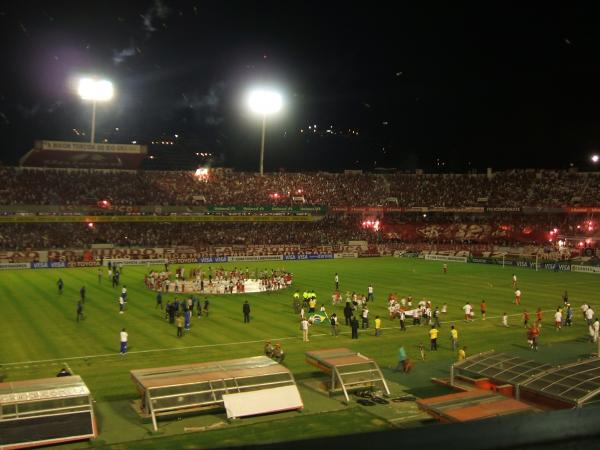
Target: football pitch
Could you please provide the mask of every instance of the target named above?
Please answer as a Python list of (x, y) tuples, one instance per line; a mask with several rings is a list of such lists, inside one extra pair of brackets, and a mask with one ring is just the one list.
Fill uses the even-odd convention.
[[(387, 412), (358, 405), (352, 400), (349, 405), (310, 389), (310, 382), (322, 375), (304, 361), (304, 351), (348, 346), (376, 360), (395, 392), (423, 396), (435, 395), (444, 391), (430, 382), (431, 377), (447, 377), (455, 355), (450, 349), (449, 330), (451, 323), (458, 328), (460, 345), (467, 345), (467, 355), (493, 349), (548, 362), (563, 362), (585, 357), (596, 350), (587, 340), (587, 330), (578, 307), (585, 301), (598, 311), (599, 278), (592, 274), (543, 271), (488, 265), (448, 263), (448, 274), (442, 272), (442, 262), (392, 258), (238, 263), (236, 267), (283, 268), (294, 273), (294, 286), (282, 291), (252, 294), (210, 295), (209, 317), (193, 318), (190, 331), (178, 339), (175, 326), (164, 319), (164, 312), (156, 308), (155, 294), (143, 285), (147, 266), (125, 266), (119, 287), (112, 288), (104, 267), (102, 279), (98, 281), (98, 268), (22, 270), (0, 271), (0, 304), (2, 315), (0, 330), (0, 376), (4, 382), (54, 376), (64, 365), (83, 378), (93, 394), (100, 435), (95, 441), (70, 444), (62, 447), (128, 449), (228, 446), (381, 430), (399, 426), (422, 426), (425, 416), (413, 410), (402, 419), (388, 420)], [(159, 420), (159, 431), (153, 432), (151, 423), (141, 421), (130, 404), (139, 397), (129, 375), (129, 370), (239, 358), (261, 355), (265, 340), (281, 343), (286, 356), (284, 363), (295, 375), (305, 406), (304, 411), (227, 421), (224, 410), (209, 410), (196, 415)], [(442, 317), (438, 352), (429, 352), (428, 326), (410, 326), (402, 333), (398, 321), (388, 319), (387, 296), (394, 291), (399, 297), (412, 296), (415, 304), (426, 297), (436, 306), (448, 305), (448, 313)], [(369, 305), (371, 329), (359, 330), (359, 340), (350, 340), (350, 329), (343, 324), (343, 305), (331, 306), (335, 272), (340, 276), (340, 290), (366, 294), (368, 284), (374, 286), (375, 300)], [(310, 327), (310, 343), (303, 343), (298, 318), (291, 305), (294, 290), (314, 289), (329, 314), (335, 311), (341, 320), (340, 335), (332, 338), (328, 322)], [(538, 307), (545, 311), (538, 353), (528, 350), (521, 312), (527, 308), (533, 320)], [(566, 289), (575, 314), (573, 326), (555, 332), (552, 317)], [(394, 372), (399, 345), (403, 345), (415, 365), (410, 375)], [(81, 286), (86, 286), (84, 320), (77, 322), (76, 307)], [(119, 332), (124, 327), (129, 333), (128, 355), (119, 355)], [(512, 273), (516, 273), (522, 296), (522, 306), (513, 305)], [(465, 324), (461, 307), (468, 301), (475, 307), (475, 321)], [(125, 314), (119, 314), (118, 297), (122, 286), (127, 285), (128, 301)], [(251, 323), (243, 324), (242, 304), (247, 299), (251, 306)], [(382, 318), (383, 335), (375, 337), (373, 323), (376, 314)], [(481, 320), (479, 305), (483, 298), (487, 304), (487, 320)], [(501, 316), (506, 311), (510, 327), (502, 327)], [(64, 281), (64, 291), (60, 295), (56, 284), (59, 277)], [(425, 361), (421, 360), (418, 348), (422, 343), (426, 350)], [(163, 296), (163, 304), (175, 296), (171, 293)], [(232, 269), (236, 264), (230, 263), (216, 266)], [(187, 433), (185, 428), (204, 431)]]

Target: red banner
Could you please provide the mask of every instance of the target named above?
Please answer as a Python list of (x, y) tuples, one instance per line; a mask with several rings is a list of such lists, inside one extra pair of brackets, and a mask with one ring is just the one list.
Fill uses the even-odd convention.
[(432, 241), (449, 241), (460, 242), (464, 241), (487, 242), (503, 241), (520, 242), (548, 242), (547, 231), (529, 226), (517, 227), (506, 225), (478, 224), (415, 224), (385, 225), (384, 230), (386, 237), (409, 242), (416, 242), (425, 240)]

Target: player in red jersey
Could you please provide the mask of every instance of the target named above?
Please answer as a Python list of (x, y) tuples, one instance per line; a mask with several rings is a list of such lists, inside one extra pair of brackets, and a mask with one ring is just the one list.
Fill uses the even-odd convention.
[(542, 316), (542, 312), (541, 308), (538, 308), (536, 312), (536, 326), (539, 328), (541, 328)]

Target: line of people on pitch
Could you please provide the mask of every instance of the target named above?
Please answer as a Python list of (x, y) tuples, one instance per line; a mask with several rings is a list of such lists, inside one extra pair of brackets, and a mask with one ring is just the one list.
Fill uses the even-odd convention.
[[(345, 324), (352, 327), (353, 318), (356, 322), (356, 329), (358, 329), (358, 321), (355, 316), (355, 312), (358, 311), (358, 307), (362, 305), (360, 312), (361, 324), (362, 329), (369, 328), (369, 312), (366, 299), (364, 303), (355, 298), (352, 302), (348, 300), (344, 309)], [(315, 292), (310, 290), (303, 292), (302, 296), (303, 300), (302, 305), (300, 302), (300, 294), (298, 290), (293, 295), (293, 304), (294, 312), (300, 315), (301, 321), (305, 319), (307, 309), (309, 314), (315, 314), (317, 306), (317, 296)], [(332, 335), (336, 337), (337, 333), (338, 319), (336, 314), (328, 315), (324, 304), (321, 304), (319, 312), (329, 320), (332, 328)], [(369, 285), (370, 291), (367, 299), (373, 300), (373, 296), (372, 287)], [(307, 318), (306, 320), (310, 323), (310, 318)], [(375, 319), (380, 321), (379, 316)], [(355, 337), (353, 332), (353, 338), (357, 338), (358, 336)]]
[[(456, 355), (458, 361), (466, 360), (466, 353), (467, 347), (463, 345), (463, 346), (459, 348), (458, 341), (458, 331), (452, 324), (450, 331), (450, 338), (452, 350)], [(398, 353), (398, 363), (394, 370), (396, 372), (401, 371), (408, 374), (413, 368), (413, 363), (408, 357), (404, 346), (400, 346)], [(438, 351), (438, 343), (437, 343), (439, 332), (433, 325), (428, 332), (430, 340), (430, 347), (431, 351)], [(421, 358), (421, 360), (425, 361), (425, 347), (421, 342), (418, 347)]]
[[(120, 278), (123, 272), (123, 266), (115, 263), (114, 266), (110, 260), (108, 264), (107, 276), (112, 285), (113, 288), (119, 286), (120, 282)], [(101, 283), (102, 275), (101, 273), (102, 269), (98, 269), (98, 282)]]
[[(164, 318), (171, 324), (175, 324), (177, 328), (177, 337), (183, 337), (183, 331), (190, 331), (191, 327), (191, 319), (194, 314), (194, 309), (196, 309), (196, 317), (199, 318), (203, 315), (208, 318), (210, 302), (206, 296), (203, 304), (197, 296), (193, 295), (181, 301), (175, 297), (173, 301), (167, 301), (164, 310), (165, 311)], [(156, 296), (156, 304), (155, 308), (163, 309), (162, 302), (162, 293), (159, 291)]]
[[(309, 317), (303, 316), (300, 319), (300, 329), (303, 334), (303, 342), (309, 342), (309, 327), (318, 321), (314, 318), (318, 316), (313, 315)], [(345, 324), (351, 326), (351, 339), (358, 339), (359, 322), (355, 315), (352, 315)], [(332, 336), (338, 336), (339, 332), (339, 321), (336, 313), (334, 313), (330, 316), (328, 316), (324, 313), (330, 324)], [(365, 306), (361, 312), (361, 317), (362, 329), (369, 329), (368, 310)], [(375, 318), (375, 336), (380, 336), (382, 331), (382, 322), (378, 314)]]

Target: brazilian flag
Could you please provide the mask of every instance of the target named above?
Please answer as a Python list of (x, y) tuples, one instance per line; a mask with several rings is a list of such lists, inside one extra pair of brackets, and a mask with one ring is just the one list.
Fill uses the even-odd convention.
[(328, 317), (324, 313), (316, 312), (308, 315), (308, 321), (314, 324), (319, 324), (328, 323)]

